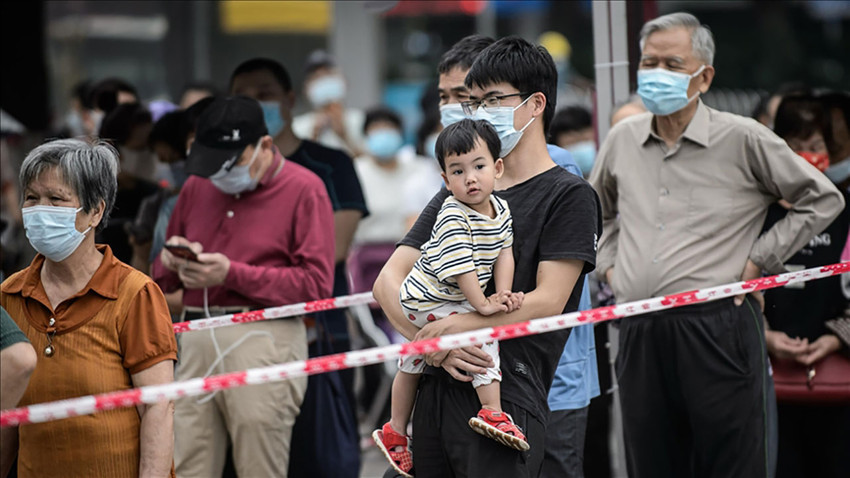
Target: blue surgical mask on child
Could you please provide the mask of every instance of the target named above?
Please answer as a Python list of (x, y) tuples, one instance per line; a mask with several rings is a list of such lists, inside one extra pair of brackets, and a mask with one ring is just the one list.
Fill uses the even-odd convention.
[(663, 116), (669, 115), (682, 109), (701, 93), (697, 92), (693, 97), (686, 96), (691, 79), (697, 76), (706, 68), (703, 64), (695, 73), (691, 74), (674, 72), (660, 68), (645, 70), (638, 70), (637, 76), (638, 84), (638, 94), (649, 111), (656, 115)]
[(514, 111), (522, 106), (532, 97), (530, 96), (516, 107), (495, 107), (487, 108), (479, 107), (474, 113), (472, 118), (476, 120), (485, 120), (491, 123), (495, 129), (501, 141), (500, 157), (504, 158), (513, 150), (518, 143), (527, 127), (534, 121), (535, 117), (532, 117), (518, 132), (514, 127)]
[(286, 122), (283, 118), (280, 112), (280, 103), (273, 101), (261, 101), (260, 104), (263, 111), (265, 123), (268, 130), (268, 134), (274, 138), (283, 130), (286, 125)]
[(582, 175), (586, 178), (588, 177), (592, 169), (595, 160), (596, 152), (595, 141), (582, 141), (569, 146), (565, 149), (570, 152), (574, 160), (581, 171)]
[(378, 161), (383, 162), (392, 160), (403, 145), (404, 142), (400, 132), (392, 129), (379, 129), (368, 134), (366, 141), (366, 146), (368, 150)]
[(250, 161), (246, 165), (240, 166), (234, 166), (228, 170), (226, 166), (209, 178), (213, 184), (223, 193), (233, 195), (255, 189), (258, 183), (258, 179), (251, 178), (250, 169), (252, 165), (258, 156), (262, 139), (262, 137), (256, 145)]
[(76, 215), (82, 208), (48, 206), (33, 206), (22, 209), (22, 216), (27, 238), (35, 250), (54, 262), (61, 262), (71, 255), (81, 244), (91, 227), (82, 232), (76, 229)]

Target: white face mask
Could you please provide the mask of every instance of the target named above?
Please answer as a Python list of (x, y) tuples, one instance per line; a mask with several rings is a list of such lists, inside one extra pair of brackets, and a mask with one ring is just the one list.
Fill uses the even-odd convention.
[(491, 123), (495, 128), (501, 142), (501, 146), (500, 157), (504, 158), (515, 148), (528, 126), (534, 121), (535, 117), (532, 117), (518, 132), (514, 126), (514, 111), (522, 106), (532, 97), (530, 96), (516, 107), (498, 107), (484, 108), (479, 106), (471, 118), (478, 120), (485, 120)]
[(224, 193), (233, 195), (255, 189), (258, 183), (258, 179), (251, 178), (250, 168), (259, 155), (262, 138), (256, 144), (254, 152), (248, 164), (241, 166), (234, 166), (228, 170), (226, 165), (218, 172), (209, 178), (215, 187)]
[(76, 215), (82, 208), (47, 206), (34, 206), (21, 209), (24, 226), (28, 240), (35, 250), (54, 262), (61, 262), (71, 255), (80, 245), (91, 227), (80, 233), (76, 228)]
[(346, 88), (344, 80), (339, 75), (329, 75), (315, 80), (310, 86), (307, 92), (307, 96), (314, 107), (320, 107), (330, 103), (339, 102), (344, 99), (346, 92)]

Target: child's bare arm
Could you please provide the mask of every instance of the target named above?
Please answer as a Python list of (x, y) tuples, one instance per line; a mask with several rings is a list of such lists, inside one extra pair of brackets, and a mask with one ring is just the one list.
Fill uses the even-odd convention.
[(502, 249), (494, 265), (494, 270), (493, 270), (496, 292), (511, 291), (512, 287), (515, 265), (512, 251), (512, 247)]
[(453, 277), (469, 303), (482, 315), (491, 315), (497, 312), (507, 311), (507, 306), (488, 299), (481, 290), (476, 271), (470, 271)]

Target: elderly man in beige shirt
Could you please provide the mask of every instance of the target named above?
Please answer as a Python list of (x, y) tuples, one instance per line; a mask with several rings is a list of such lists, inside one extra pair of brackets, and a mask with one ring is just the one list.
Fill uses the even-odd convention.
[[(597, 270), (603, 271), (620, 302), (692, 290), (784, 271), (783, 262), (830, 223), (843, 207), (843, 197), (826, 177), (789, 149), (784, 141), (756, 121), (708, 108), (698, 97), (710, 88), (715, 72), (713, 67), (714, 43), (710, 31), (690, 14), (676, 13), (656, 18), (643, 26), (640, 41), (642, 53), (638, 74), (638, 92), (650, 112), (626, 119), (612, 129), (601, 148), (590, 180), (602, 202), (604, 235), (600, 239)], [(631, 478), (688, 477), (763, 477), (767, 475), (765, 365), (760, 297), (740, 297), (629, 318), (621, 323), (617, 372), (621, 394), (628, 471)], [(768, 205), (782, 198), (794, 205), (786, 217), (759, 238)]]

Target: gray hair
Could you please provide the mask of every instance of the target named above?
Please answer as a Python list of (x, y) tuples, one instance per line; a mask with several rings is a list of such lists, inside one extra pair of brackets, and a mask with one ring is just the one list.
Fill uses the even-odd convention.
[(88, 213), (97, 207), (101, 200), (105, 202), (105, 207), (103, 217), (96, 230), (100, 231), (105, 228), (116, 197), (117, 189), (118, 153), (112, 146), (104, 142), (91, 143), (77, 139), (63, 139), (45, 143), (32, 150), (24, 159), (19, 177), (23, 191), (45, 171), (57, 167), (61, 176), (76, 193), (84, 212)]
[(713, 61), (715, 52), (715, 45), (712, 33), (708, 27), (702, 24), (694, 15), (683, 12), (678, 12), (661, 16), (645, 23), (640, 32), (640, 49), (643, 51), (647, 38), (653, 33), (659, 31), (663, 31), (681, 27), (685, 28), (691, 32), (691, 44), (693, 55), (707, 65), (713, 65)]

